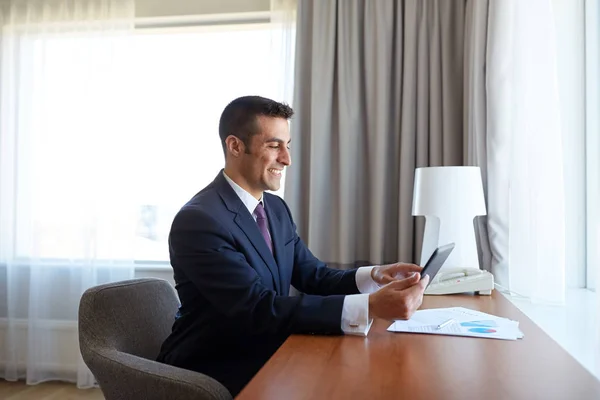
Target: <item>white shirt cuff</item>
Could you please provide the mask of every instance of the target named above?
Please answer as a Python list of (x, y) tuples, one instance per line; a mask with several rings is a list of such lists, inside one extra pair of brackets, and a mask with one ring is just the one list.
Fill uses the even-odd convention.
[(355, 277), (357, 287), (360, 293), (371, 293), (375, 292), (380, 289), (380, 286), (373, 280), (371, 276), (371, 272), (374, 266), (368, 267), (360, 267), (357, 271)]
[(369, 294), (356, 294), (345, 296), (343, 305), (341, 326), (344, 333), (353, 335), (366, 336), (374, 319), (369, 319)]

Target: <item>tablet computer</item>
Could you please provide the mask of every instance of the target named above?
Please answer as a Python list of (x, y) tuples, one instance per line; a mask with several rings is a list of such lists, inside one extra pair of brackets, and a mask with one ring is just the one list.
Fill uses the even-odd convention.
[(435, 276), (439, 271), (443, 265), (454, 248), (456, 243), (451, 243), (446, 245), (438, 247), (433, 253), (422, 270), (421, 273), (421, 277), (427, 274), (430, 278), (428, 285), (432, 282)]

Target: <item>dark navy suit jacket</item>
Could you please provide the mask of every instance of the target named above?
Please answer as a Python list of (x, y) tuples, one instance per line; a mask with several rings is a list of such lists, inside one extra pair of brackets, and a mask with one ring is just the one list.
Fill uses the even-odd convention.
[[(253, 217), (226, 180), (221, 172), (212, 183), (192, 198), (176, 215), (169, 236), (170, 257), (181, 305), (170, 335), (163, 344), (158, 360), (168, 364), (204, 373), (223, 383), (235, 396), (291, 333), (341, 334), (341, 318), (344, 295), (358, 293), (355, 278), (356, 270), (342, 271), (328, 268), (311, 253), (299, 237), (289, 209), (283, 200), (265, 192), (263, 199), (273, 243), (273, 255), (270, 251)], [(290, 283), (302, 293), (298, 296), (289, 297)]]

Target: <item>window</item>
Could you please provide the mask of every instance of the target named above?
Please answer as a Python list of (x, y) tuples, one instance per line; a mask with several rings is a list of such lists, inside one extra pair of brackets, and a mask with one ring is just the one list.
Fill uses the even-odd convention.
[(273, 74), (274, 57), (271, 51), (271, 35), (267, 25), (222, 28), (211, 28), (182, 33), (166, 33), (139, 34), (134, 39), (136, 46), (131, 63), (139, 73), (135, 80), (133, 115), (138, 123), (136, 133), (143, 152), (137, 154), (136, 163), (143, 171), (139, 180), (140, 232), (136, 250), (136, 260), (167, 260), (167, 235), (175, 212), (198, 191), (212, 181), (223, 165), (223, 155), (218, 134), (218, 122), (220, 114), (229, 101), (242, 95), (255, 94), (278, 99), (278, 89)]
[[(60, 37), (48, 40), (37, 50), (35, 38), (29, 44), (33, 73), (43, 84), (43, 90), (34, 90), (29, 104), (44, 134), (33, 136), (38, 144), (27, 172), (31, 174), (30, 201), (36, 203), (36, 255), (42, 258), (75, 258), (86, 255), (73, 254), (72, 246), (65, 247), (69, 240), (78, 240), (75, 233), (67, 240), (59, 232), (77, 217), (77, 206), (64, 201), (77, 195), (79, 185), (97, 185), (95, 204), (80, 204), (82, 211), (99, 204), (106, 213), (123, 214), (123, 225), (135, 224), (136, 242), (113, 240), (109, 245), (96, 247), (96, 258), (117, 259), (131, 253), (131, 245), (135, 248), (134, 257), (137, 261), (168, 262), (167, 237), (173, 217), (180, 207), (202, 188), (212, 181), (225, 162), (217, 130), (220, 114), (229, 101), (239, 96), (253, 94), (277, 99), (281, 98), (277, 79), (273, 79), (278, 57), (272, 49), (270, 24), (253, 24), (208, 26), (180, 29), (142, 29), (126, 39), (116, 40), (109, 50), (120, 71), (118, 89), (104, 93), (102, 72), (95, 81), (94, 111), (112, 109), (110, 121), (94, 121), (85, 136), (76, 128), (87, 115), (72, 112), (84, 89), (69, 84), (69, 73), (96, 73), (104, 68), (102, 57), (84, 68), (74, 67), (67, 55), (75, 44), (84, 48), (104, 39)], [(79, 173), (74, 152), (83, 157), (94, 157), (96, 168)], [(59, 190), (62, 195), (50, 201), (41, 194)], [(24, 256), (33, 244), (23, 240), (19, 245)], [(35, 114), (36, 104), (43, 104), (40, 113)], [(71, 129), (66, 121), (79, 120)], [(95, 229), (103, 230), (102, 222), (94, 224)], [(36, 69), (43, 62), (44, 68)], [(84, 211), (79, 217), (86, 218)]]

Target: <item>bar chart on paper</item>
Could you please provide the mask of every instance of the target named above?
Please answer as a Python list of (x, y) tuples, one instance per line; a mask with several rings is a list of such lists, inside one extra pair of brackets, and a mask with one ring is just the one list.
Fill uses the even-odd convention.
[(467, 328), (469, 332), (472, 332), (484, 334), (496, 333), (497, 332), (494, 328), (498, 326), (493, 320), (489, 320), (485, 321), (480, 321), (464, 322), (460, 323), (461, 326)]

